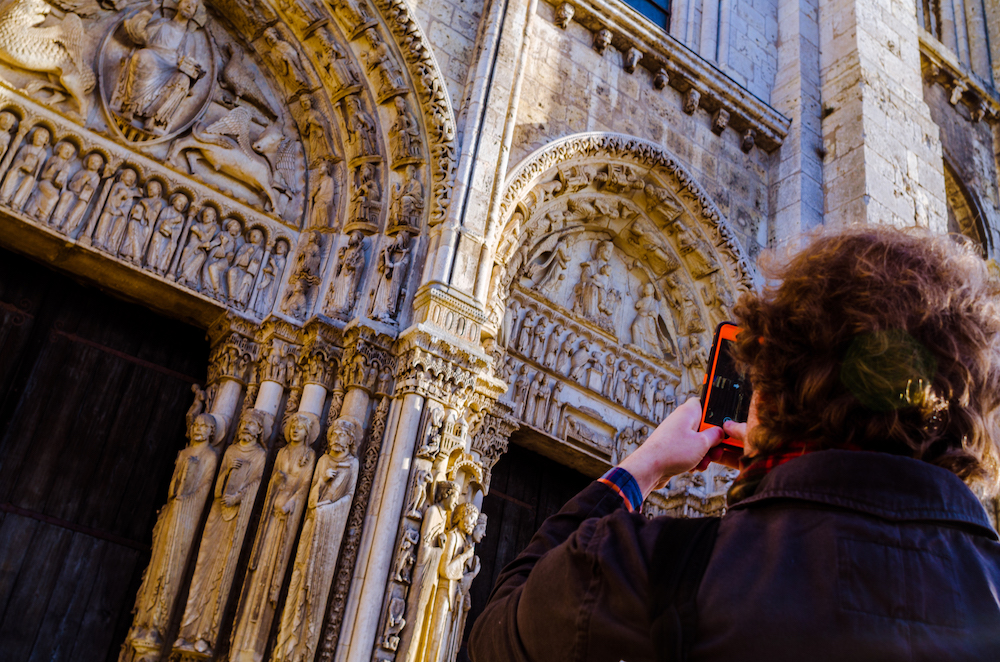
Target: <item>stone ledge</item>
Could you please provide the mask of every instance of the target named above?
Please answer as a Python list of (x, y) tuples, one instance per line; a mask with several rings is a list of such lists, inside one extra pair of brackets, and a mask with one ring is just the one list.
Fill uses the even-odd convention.
[(940, 84), (950, 95), (952, 105), (957, 106), (960, 101), (968, 108), (972, 121), (976, 122), (985, 119), (992, 121), (1000, 120), (1000, 94), (988, 83), (962, 65), (950, 50), (923, 28), (918, 27), (921, 61), (924, 77), (927, 82)]
[(631, 65), (630, 53), (635, 62), (652, 72), (655, 87), (669, 86), (686, 95), (693, 91), (694, 103), (712, 114), (721, 111), (729, 114), (728, 125), (745, 136), (749, 130), (755, 132), (751, 143), (770, 153), (780, 147), (793, 121), (754, 95), (671, 36), (655, 28), (633, 9), (613, 0), (576, 0), (572, 3), (563, 3), (556, 0), (544, 0), (554, 7), (558, 21), (558, 7), (568, 4), (573, 7), (572, 19), (596, 35), (606, 29), (610, 34), (610, 45), (621, 52)]

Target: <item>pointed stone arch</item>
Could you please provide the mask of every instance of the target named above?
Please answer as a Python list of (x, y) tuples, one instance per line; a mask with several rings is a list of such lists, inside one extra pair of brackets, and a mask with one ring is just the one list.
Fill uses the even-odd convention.
[(579, 466), (611, 465), (640, 443), (671, 407), (699, 389), (715, 324), (728, 318), (740, 291), (757, 287), (759, 277), (725, 217), (698, 181), (663, 147), (642, 139), (615, 133), (587, 133), (566, 137), (531, 154), (509, 175), (500, 205), (501, 231), (496, 241), (484, 341), (507, 351), (500, 374), (511, 386), (503, 400), (511, 405), (523, 428), (553, 439), (558, 450), (550, 454)]

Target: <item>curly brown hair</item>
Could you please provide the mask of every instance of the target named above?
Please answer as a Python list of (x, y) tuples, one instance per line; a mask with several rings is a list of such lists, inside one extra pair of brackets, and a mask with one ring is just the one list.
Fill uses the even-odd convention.
[(858, 226), (815, 235), (803, 249), (777, 268), (773, 254), (761, 267), (777, 283), (742, 297), (733, 311), (743, 330), (733, 354), (748, 369), (757, 397), (758, 424), (749, 441), (761, 454), (775, 453), (791, 441), (814, 442), (822, 448), (856, 447), (908, 456), (947, 468), (971, 484), (980, 483), (988, 493), (997, 492), (1000, 461), (1000, 311), (995, 283), (991, 280), (985, 263), (968, 244), (923, 231), (870, 226)]

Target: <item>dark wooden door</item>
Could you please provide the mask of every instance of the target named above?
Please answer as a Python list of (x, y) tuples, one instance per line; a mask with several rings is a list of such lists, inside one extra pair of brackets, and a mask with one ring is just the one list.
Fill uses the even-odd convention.
[(558, 512), (567, 501), (591, 482), (591, 478), (517, 445), (516, 432), (508, 451), (493, 468), (489, 493), (484, 500), (483, 511), (488, 517), (486, 538), (478, 544), (476, 552), (481, 561), (481, 570), (470, 589), (471, 607), (457, 660), (467, 661), (466, 644), (473, 623), (485, 606), (500, 571), (522, 551), (546, 518)]
[(203, 331), (158, 316), (141, 307), (119, 301), (11, 253), (0, 250), (0, 660), (22, 662), (69, 660), (74, 662), (115, 660), (130, 623), (133, 601), (148, 557), (157, 508), (164, 502), (175, 455), (184, 444), (184, 414), (191, 401), (190, 383), (204, 378), (208, 350)]

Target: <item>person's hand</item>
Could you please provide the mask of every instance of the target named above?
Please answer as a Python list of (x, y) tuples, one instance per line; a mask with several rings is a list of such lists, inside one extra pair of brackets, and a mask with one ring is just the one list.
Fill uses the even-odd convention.
[(697, 431), (701, 416), (701, 406), (698, 398), (691, 398), (671, 413), (652, 433), (642, 445), (620, 463), (620, 467), (628, 471), (636, 480), (644, 498), (654, 490), (664, 487), (672, 476), (697, 468), (704, 469), (712, 459), (708, 452), (724, 438), (722, 428), (713, 427), (701, 432)]

